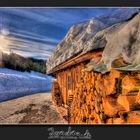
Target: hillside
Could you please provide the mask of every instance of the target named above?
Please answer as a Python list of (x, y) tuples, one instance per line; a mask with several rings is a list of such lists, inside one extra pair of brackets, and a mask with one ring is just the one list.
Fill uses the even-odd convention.
[(33, 72), (21, 72), (4, 68), (0, 68), (0, 101), (10, 100), (14, 98), (18, 98), (19, 97), (36, 93), (41, 92), (51, 91), (51, 86), (53, 78), (43, 74), (37, 72), (31, 71)]
[(19, 55), (15, 53), (11, 52), (10, 54), (2, 53), (1, 55), (2, 65), (3, 67), (15, 70), (21, 71), (25, 72), (23, 71), (28, 71), (28, 72), (32, 71), (36, 71), (42, 73), (44, 73), (45, 75), (46, 71), (46, 60), (31, 58), (26, 58)]

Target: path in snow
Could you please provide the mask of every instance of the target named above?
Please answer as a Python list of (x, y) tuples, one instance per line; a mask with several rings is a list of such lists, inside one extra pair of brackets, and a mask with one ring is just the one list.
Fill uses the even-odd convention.
[(38, 93), (39, 94), (31, 95), (27, 96), (12, 100), (0, 103), (0, 123), (3, 124), (17, 124), (21, 123), (23, 124), (27, 123), (42, 124), (48, 124), (57, 123), (61, 124), (65, 123), (66, 124), (67, 122), (59, 112), (57, 108), (54, 105), (53, 106), (51, 93), (42, 94)]

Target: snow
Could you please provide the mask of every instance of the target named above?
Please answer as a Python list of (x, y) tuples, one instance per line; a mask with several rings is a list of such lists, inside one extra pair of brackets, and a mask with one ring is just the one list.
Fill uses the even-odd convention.
[(105, 38), (106, 38), (106, 44), (105, 48), (103, 52), (102, 59), (104, 63), (105, 64), (109, 67), (111, 67), (113, 62), (118, 59), (121, 58), (122, 58), (124, 62), (128, 65), (139, 65), (140, 63), (140, 40), (139, 42), (140, 38), (139, 32), (140, 30), (140, 14), (138, 14), (131, 20), (123, 24), (116, 26), (115, 28), (113, 27), (107, 29), (106, 32), (101, 32), (103, 33)]
[[(139, 35), (140, 29), (140, 13), (136, 15), (132, 18), (132, 19), (125, 22), (119, 23), (109, 27), (99, 32), (95, 35), (95, 37), (88, 41), (92, 44), (93, 47), (90, 45), (86, 47), (85, 52), (92, 50), (94, 50), (96, 47), (97, 49), (100, 47), (104, 48), (101, 60), (107, 67), (109, 71), (112, 67), (119, 70), (125, 70), (129, 71), (140, 70), (140, 33)], [(100, 67), (99, 65), (98, 67), (102, 69), (101, 65)]]
[(43, 74), (36, 72), (32, 71), (31, 73), (27, 72), (21, 72), (9, 69), (4, 68), (0, 68), (0, 101), (8, 100), (11, 99), (27, 95), (35, 93), (42, 92), (51, 91), (52, 82), (53, 78), (44, 74)]
[(51, 73), (51, 70), (57, 66), (65, 62), (69, 59), (77, 55), (78, 54), (83, 53), (83, 54), (91, 50), (92, 50), (105, 47), (106, 42), (105, 38), (104, 41), (102, 38), (105, 36), (100, 36), (100, 38), (97, 36), (96, 35), (100, 32), (114, 25), (114, 26), (117, 24), (121, 24), (134, 16), (135, 14), (140, 12), (140, 9), (138, 8), (122, 8), (116, 10), (110, 14), (97, 17), (88, 21), (80, 23), (77, 24), (72, 26), (63, 40), (58, 45), (56, 49), (53, 53), (51, 57), (48, 59), (46, 64), (47, 68), (47, 73)]

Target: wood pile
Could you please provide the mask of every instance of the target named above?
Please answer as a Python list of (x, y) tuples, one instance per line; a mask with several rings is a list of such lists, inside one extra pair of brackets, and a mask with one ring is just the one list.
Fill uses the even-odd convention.
[(70, 107), (70, 117), (71, 115), (70, 122), (72, 124), (110, 124), (139, 123), (140, 125), (140, 94), (139, 90), (140, 82), (140, 73), (139, 71), (135, 72), (129, 72), (117, 71), (113, 69), (109, 72), (105, 73), (98, 73), (93, 71), (87, 72), (83, 70), (81, 73), (81, 77), (80, 81), (76, 84), (76, 87), (73, 94), (73, 100)]

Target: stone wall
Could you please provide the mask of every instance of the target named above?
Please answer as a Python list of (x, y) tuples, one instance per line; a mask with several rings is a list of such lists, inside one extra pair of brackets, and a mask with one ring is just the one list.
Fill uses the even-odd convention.
[(81, 80), (80, 82), (76, 84), (76, 89), (73, 94), (73, 100), (70, 107), (70, 123), (79, 124), (123, 124), (128, 123), (126, 124), (135, 123), (140, 123), (140, 91), (139, 93), (140, 87), (140, 71), (131, 72), (121, 71), (117, 71), (113, 69), (111, 71), (106, 73), (102, 73), (91, 71), (89, 72), (83, 71), (81, 76)]

